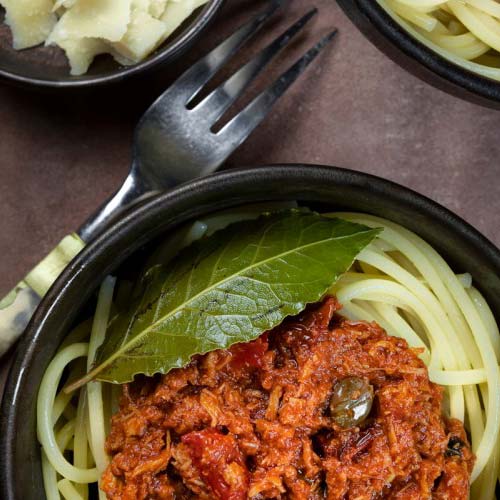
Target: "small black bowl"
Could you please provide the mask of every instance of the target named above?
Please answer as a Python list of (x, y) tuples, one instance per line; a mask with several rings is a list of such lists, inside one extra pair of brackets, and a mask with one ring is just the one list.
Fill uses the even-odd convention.
[(411, 73), (432, 85), (451, 94), (475, 103), (496, 109), (500, 109), (500, 82), (480, 75), (460, 67), (434, 51), (416, 39), (399, 24), (380, 6), (376, 0), (337, 0), (338, 3), (352, 21), (369, 40), (394, 61)]
[(111, 56), (99, 56), (90, 67), (87, 74), (79, 76), (70, 76), (70, 69), (63, 51), (57, 47), (38, 47), (21, 51), (17, 51), (12, 48), (10, 29), (3, 23), (4, 11), (0, 7), (0, 81), (18, 86), (45, 89), (71, 89), (100, 87), (120, 82), (135, 76), (147, 74), (160, 67), (168, 64), (176, 59), (192, 46), (212, 20), (225, 0), (211, 0), (204, 7), (199, 9), (194, 13), (153, 53), (143, 61), (131, 66), (122, 66), (115, 62)]
[(0, 499), (5, 500), (40, 500), (43, 496), (39, 446), (36, 439), (36, 399), (41, 377), (62, 340), (105, 276), (116, 271), (126, 258), (139, 252), (156, 238), (171, 231), (180, 224), (215, 211), (250, 203), (293, 199), (318, 210), (345, 210), (366, 212), (390, 219), (419, 234), (439, 251), (458, 272), (469, 271), (475, 283), (485, 296), (500, 321), (500, 251), (468, 224), (447, 210), (417, 193), (385, 180), (362, 173), (331, 167), (300, 165), (287, 165), (228, 171), (191, 182), (149, 201), (112, 227), (84, 250), (66, 269), (43, 300), (17, 348), (4, 395), (0, 420)]

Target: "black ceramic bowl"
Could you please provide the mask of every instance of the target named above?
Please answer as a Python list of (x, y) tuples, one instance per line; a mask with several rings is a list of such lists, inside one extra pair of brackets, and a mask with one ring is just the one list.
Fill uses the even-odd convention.
[(177, 29), (175, 33), (170, 37), (153, 53), (143, 61), (132, 66), (124, 67), (115, 62), (111, 56), (99, 56), (91, 66), (87, 74), (80, 76), (71, 76), (69, 66), (62, 50), (56, 47), (38, 47), (21, 51), (17, 51), (12, 48), (10, 29), (3, 23), (4, 11), (0, 6), (0, 81), (26, 87), (33, 87), (45, 89), (69, 89), (98, 87), (120, 82), (131, 77), (146, 74), (159, 67), (170, 63), (186, 51), (201, 35), (221, 6), (224, 0), (211, 0), (204, 7), (199, 9)]
[(416, 76), (442, 90), (454, 95), (479, 104), (500, 109), (500, 82), (474, 73), (457, 65), (435, 52), (415, 38), (400, 25), (380, 6), (376, 0), (336, 0), (355, 25), (381, 50), (398, 64)]
[(378, 215), (397, 222), (419, 234), (447, 258), (457, 272), (468, 271), (489, 302), (496, 316), (500, 321), (500, 251), (465, 222), (442, 207), (411, 191), (388, 181), (361, 173), (331, 167), (297, 166), (265, 167), (221, 173), (186, 184), (141, 206), (101, 236), (74, 260), (44, 298), (17, 349), (4, 396), (0, 424), (0, 499), (5, 500), (40, 500), (43, 496), (39, 448), (35, 430), (35, 406), (40, 379), (60, 343), (104, 277), (118, 268), (123, 261), (149, 244), (157, 237), (170, 231), (180, 224), (214, 211), (255, 202), (285, 200), (296, 200), (318, 210), (343, 210), (360, 211)]

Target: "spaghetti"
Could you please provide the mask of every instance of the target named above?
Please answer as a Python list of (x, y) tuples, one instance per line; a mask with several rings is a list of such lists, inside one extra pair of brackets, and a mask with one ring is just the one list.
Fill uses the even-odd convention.
[[(474, 288), (470, 275), (456, 275), (438, 253), (418, 236), (391, 222), (364, 214), (338, 213), (331, 215), (369, 226), (383, 228), (381, 235), (361, 253), (350, 271), (341, 277), (331, 290), (343, 305), (342, 314), (353, 320), (376, 321), (390, 335), (404, 338), (411, 347), (418, 348), (422, 359), (428, 367), (430, 380), (445, 387), (446, 413), (464, 422), (476, 460), (472, 476), (471, 497), (478, 500), (492, 500), (500, 470), (500, 368), (500, 334), (492, 312), (478, 290)], [(114, 386), (92, 382), (75, 394), (68, 396), (61, 388), (61, 379), (69, 382), (82, 375), (91, 365), (97, 348), (103, 340), (112, 309), (115, 280), (108, 277), (102, 284), (93, 323), (86, 322), (69, 335), (47, 369), (40, 387), (37, 409), (38, 438), (42, 447), (42, 468), (47, 499), (86, 500), (109, 462), (105, 452), (105, 439), (116, 401)], [(218, 217), (197, 222), (157, 252), (157, 256), (174, 256), (183, 246), (225, 224)]]
[(500, 80), (500, 3), (495, 0), (378, 0), (379, 4), (386, 10), (416, 38), (441, 55), (466, 69), (493, 79)]

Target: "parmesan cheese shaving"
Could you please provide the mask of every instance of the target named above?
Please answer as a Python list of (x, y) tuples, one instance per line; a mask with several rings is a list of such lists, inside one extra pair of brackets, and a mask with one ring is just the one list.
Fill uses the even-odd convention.
[(139, 62), (158, 47), (165, 40), (166, 24), (150, 15), (149, 10), (138, 7), (133, 9), (131, 13), (131, 19), (126, 32), (119, 42), (112, 45), (120, 56), (124, 57), (133, 63)]
[(73, 7), (69, 8), (61, 17), (47, 41), (48, 44), (53, 43), (57, 43), (62, 40), (76, 40), (84, 38), (101, 38), (113, 42), (119, 41), (125, 34), (131, 18), (131, 0), (77, 0)]
[(166, 25), (166, 37), (171, 35), (195, 10), (207, 2), (207, 0), (168, 0), (166, 7), (161, 19)]
[(90, 38), (85, 38), (81, 39), (63, 39), (58, 41), (57, 43), (65, 52), (71, 67), (71, 75), (78, 75), (85, 74), (96, 56), (102, 54), (109, 53), (109, 46), (102, 40)]
[(165, 11), (167, 3), (167, 0), (151, 0), (149, 8), (149, 12), (151, 16), (159, 20)]
[(18, 50), (38, 45), (44, 42), (51, 32), (56, 24), (57, 20), (56, 15), (52, 12), (53, 4), (53, 0), (0, 0), (0, 4), (6, 9), (5, 23), (11, 27), (13, 35), (13, 47)]
[(5, 22), (10, 26), (13, 36), (13, 45), (15, 49), (24, 49), (42, 44), (58, 46), (64, 50), (69, 62), (72, 75), (81, 75), (87, 72), (95, 56), (106, 53), (111, 54), (120, 65), (132, 65), (144, 59), (166, 40), (196, 9), (205, 4), (209, 0), (0, 0), (0, 5), (6, 9)]

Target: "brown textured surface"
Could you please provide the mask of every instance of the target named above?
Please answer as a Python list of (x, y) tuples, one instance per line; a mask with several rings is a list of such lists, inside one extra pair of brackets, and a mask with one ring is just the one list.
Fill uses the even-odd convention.
[[(272, 115), (229, 160), (229, 166), (284, 162), (302, 162), (330, 164), (366, 171), (395, 181), (423, 193), (461, 215), (495, 243), (500, 246), (500, 113), (470, 104), (447, 95), (410, 76), (374, 48), (351, 24), (332, 0), (317, 0), (320, 14), (304, 37), (310, 44), (333, 26), (338, 26), (340, 34), (333, 48), (328, 50), (278, 105)], [(174, 68), (170, 68), (141, 84), (95, 96), (71, 96), (31, 93), (0, 86), (0, 295), (6, 292), (67, 233), (73, 230), (109, 195), (118, 187), (128, 168), (133, 127), (141, 112), (180, 70), (203, 53), (245, 18), (259, 2), (228, 0), (222, 15), (204, 39)], [(273, 25), (259, 41), (267, 39), (313, 4), (307, 0), (292, 0), (282, 20)], [(281, 68), (303, 49), (303, 45), (286, 52), (277, 64)]]

